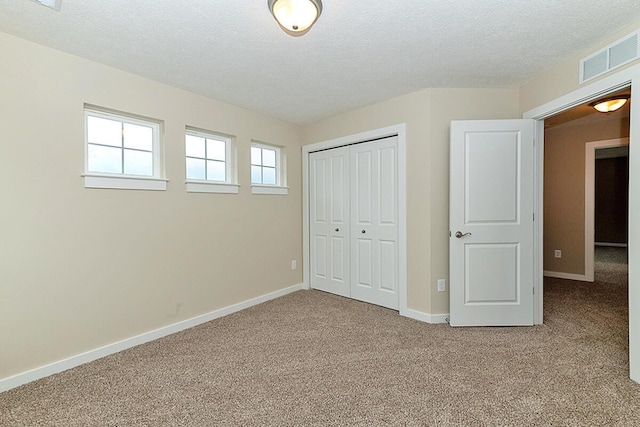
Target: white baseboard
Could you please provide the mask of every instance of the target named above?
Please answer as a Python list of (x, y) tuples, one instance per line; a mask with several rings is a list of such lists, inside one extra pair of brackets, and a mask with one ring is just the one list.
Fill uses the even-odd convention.
[(299, 284), (270, 293), (179, 322), (98, 348), (9, 377), (0, 380), (0, 393), (30, 382), (55, 374), (127, 349), (161, 338), (245, 309), (288, 294), (303, 289), (303, 284)]
[(410, 309), (406, 308), (408, 309), (401, 310), (400, 315), (424, 322), (434, 324), (444, 323), (448, 323), (447, 318), (448, 320), (449, 314), (439, 314), (433, 315)]
[(544, 276), (548, 277), (564, 279), (589, 282), (588, 278), (584, 275), (580, 275), (576, 274), (559, 272), (547, 271), (546, 270), (543, 272)]

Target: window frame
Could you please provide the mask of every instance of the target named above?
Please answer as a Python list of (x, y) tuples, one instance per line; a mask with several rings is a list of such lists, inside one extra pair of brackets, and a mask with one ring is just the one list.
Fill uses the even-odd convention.
[[(233, 137), (218, 133), (195, 128), (188, 126), (185, 129), (184, 147), (185, 151), (184, 159), (185, 163), (185, 183), (187, 192), (202, 193), (214, 193), (237, 194), (240, 186), (235, 181), (236, 172), (235, 159), (233, 147)], [(221, 181), (202, 179), (187, 178), (187, 171), (186, 162), (188, 158), (200, 159), (205, 160), (205, 178), (206, 176), (206, 164), (207, 160), (220, 161), (206, 158), (206, 139), (220, 141), (225, 143), (225, 180)], [(186, 138), (188, 135), (205, 139), (205, 158), (197, 157), (187, 156), (186, 151)]]
[[(93, 106), (85, 105), (84, 110), (84, 172), (85, 188), (126, 189), (165, 191), (167, 180), (164, 175), (164, 167), (161, 144), (162, 121), (151, 119), (121, 112)], [(93, 117), (115, 121), (122, 123), (148, 127), (152, 129), (152, 175), (136, 175), (121, 173), (97, 172), (89, 171), (89, 147), (91, 143), (88, 138), (89, 132), (89, 117)], [(123, 156), (126, 149), (124, 146), (119, 147)]]
[(264, 184), (263, 182), (257, 183), (253, 182), (251, 168), (254, 166), (259, 166), (262, 168), (271, 168), (268, 166), (265, 167), (261, 159), (261, 164), (253, 164), (251, 152), (249, 158), (250, 171), (249, 175), (252, 189), (252, 194), (261, 194), (284, 195), (288, 195), (288, 188), (286, 185), (286, 179), (285, 168), (286, 163), (283, 151), (283, 147), (256, 141), (252, 141), (250, 149), (254, 148), (258, 148), (262, 150), (269, 150), (275, 152), (275, 172), (276, 184)]

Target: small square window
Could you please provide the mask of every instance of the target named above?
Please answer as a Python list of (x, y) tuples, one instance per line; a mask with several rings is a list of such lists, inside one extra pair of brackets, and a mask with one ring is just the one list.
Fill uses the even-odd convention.
[(277, 175), (278, 165), (277, 159), (279, 156), (279, 148), (275, 147), (271, 147), (254, 145), (251, 148), (251, 168), (252, 184), (275, 185), (279, 185), (279, 180)]
[(146, 120), (123, 114), (110, 112), (92, 108), (85, 108), (85, 186), (96, 188), (112, 188), (162, 190), (166, 189), (166, 181), (162, 175), (160, 141), (160, 123)]
[(259, 143), (253, 143), (251, 147), (251, 174), (252, 192), (255, 194), (287, 194), (288, 190), (283, 184), (284, 181), (283, 176), (281, 151), (280, 147), (273, 146)]
[(224, 136), (193, 129), (187, 128), (185, 136), (186, 177), (187, 191), (194, 192), (237, 193), (239, 188), (233, 181), (231, 138)]

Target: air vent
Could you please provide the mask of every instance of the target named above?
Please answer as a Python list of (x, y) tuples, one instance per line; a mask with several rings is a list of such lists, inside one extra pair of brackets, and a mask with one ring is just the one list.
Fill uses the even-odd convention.
[(640, 31), (636, 31), (601, 50), (585, 58), (580, 61), (580, 83), (584, 82), (628, 63), (639, 58), (640, 54), (639, 47)]
[(605, 50), (583, 61), (582, 68), (583, 73), (582, 82), (604, 73), (608, 70), (608, 52)]

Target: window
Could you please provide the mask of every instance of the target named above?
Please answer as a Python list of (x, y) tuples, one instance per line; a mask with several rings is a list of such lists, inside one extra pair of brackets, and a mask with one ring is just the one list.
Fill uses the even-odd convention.
[(160, 122), (149, 121), (117, 113), (108, 112), (90, 108), (85, 108), (85, 187), (98, 188), (142, 189), (153, 190), (166, 190), (166, 179), (163, 180), (159, 144)]
[(187, 191), (194, 192), (238, 193), (238, 185), (232, 182), (231, 138), (188, 128), (185, 134), (185, 142)]
[(252, 193), (257, 194), (288, 194), (288, 188), (282, 184), (284, 181), (283, 176), (281, 150), (279, 147), (263, 144), (253, 143), (251, 147), (251, 173)]
[(277, 177), (279, 150), (278, 148), (254, 144), (251, 148), (251, 180), (252, 184), (277, 185), (279, 184)]

